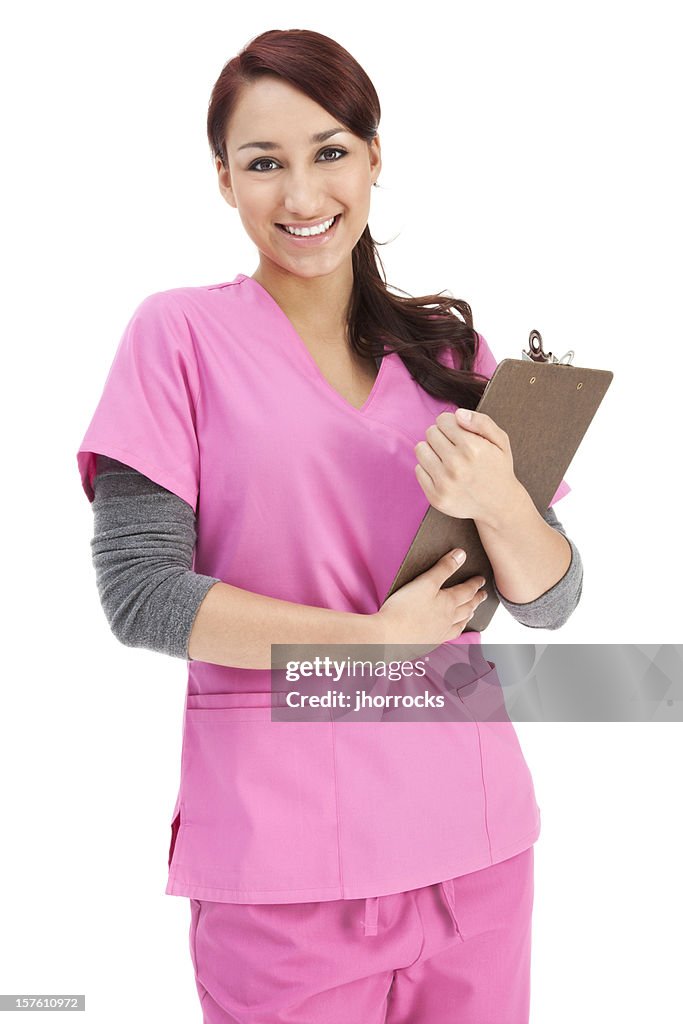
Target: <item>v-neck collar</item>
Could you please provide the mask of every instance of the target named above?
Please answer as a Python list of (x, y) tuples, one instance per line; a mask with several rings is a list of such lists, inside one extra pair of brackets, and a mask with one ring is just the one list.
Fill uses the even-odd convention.
[(334, 388), (323, 374), (308, 348), (291, 321), (282, 308), (268, 291), (256, 280), (246, 274), (239, 274), (237, 278), (241, 281), (246, 281), (257, 290), (282, 323), (284, 329), (291, 336), (296, 348), (300, 353), (309, 369), (334, 400), (353, 414), (362, 415), (366, 414), (376, 397), (386, 375), (390, 358), (394, 353), (385, 351), (370, 393), (361, 407), (356, 407), (346, 399)]

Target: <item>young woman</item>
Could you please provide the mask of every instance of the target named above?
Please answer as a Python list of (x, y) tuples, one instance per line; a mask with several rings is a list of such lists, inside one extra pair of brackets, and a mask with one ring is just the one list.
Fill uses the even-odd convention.
[[(488, 416), (459, 412), (473, 409), (497, 364), (465, 301), (440, 296), (400, 297), (388, 291), (368, 224), (370, 195), (380, 173), (379, 101), (368, 76), (348, 52), (319, 32), (295, 30), (264, 32), (224, 67), (214, 87), (208, 113), (208, 132), (221, 192), (259, 252), (257, 270), (218, 284), (170, 289), (144, 298), (127, 326), (77, 457), (82, 483), (94, 509), (93, 557), (101, 602), (117, 639), (189, 661), (179, 794), (173, 811), (167, 892), (191, 899), (190, 949), (206, 1023), (259, 1022), (522, 1024), (528, 1020), (533, 854), (541, 823), (530, 776), (510, 721), (400, 722), (272, 721), (271, 644), (434, 644), (464, 654), (470, 673), (457, 693), (465, 700), (493, 674), (467, 621), (490, 589), (522, 624), (552, 628), (562, 625), (580, 599), (581, 557), (550, 508), (541, 516), (514, 474), (507, 436)], [(446, 514), (475, 520), (496, 577), (442, 587), (458, 568), (450, 553), (384, 602), (384, 598), (429, 504)], [(569, 490), (563, 480), (553, 502)]]

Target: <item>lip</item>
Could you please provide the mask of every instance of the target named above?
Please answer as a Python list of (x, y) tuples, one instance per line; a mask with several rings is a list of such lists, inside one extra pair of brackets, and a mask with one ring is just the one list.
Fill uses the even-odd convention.
[(334, 215), (329, 215), (312, 222), (280, 222), (279, 226), (295, 228), (309, 228), (319, 226), (332, 218), (332, 217), (340, 215), (336, 214)]
[[(337, 214), (335, 217), (335, 223), (327, 231), (322, 234), (303, 237), (290, 234), (277, 224), (280, 235), (292, 245), (298, 247), (314, 247), (323, 245), (330, 241), (336, 233), (342, 214)], [(324, 218), (312, 224), (303, 224), (287, 225), (293, 227), (312, 227), (322, 223), (330, 218)]]

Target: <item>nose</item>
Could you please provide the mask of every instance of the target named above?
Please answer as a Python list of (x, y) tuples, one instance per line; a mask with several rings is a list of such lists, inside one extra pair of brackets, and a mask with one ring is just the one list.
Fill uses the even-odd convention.
[(326, 215), (329, 211), (329, 203), (327, 199), (327, 193), (320, 181), (320, 173), (311, 168), (291, 169), (281, 180), (283, 191), (281, 205), (293, 219), (308, 220), (313, 220), (317, 217)]

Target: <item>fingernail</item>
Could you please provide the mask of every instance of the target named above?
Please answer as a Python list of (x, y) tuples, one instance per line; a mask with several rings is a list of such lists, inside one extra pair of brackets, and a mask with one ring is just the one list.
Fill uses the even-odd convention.
[(451, 554), (457, 565), (461, 565), (465, 561), (466, 555), (463, 549), (455, 549)]
[(472, 417), (471, 411), (467, 409), (460, 408), (456, 411), (459, 419), (463, 422), (470, 422)]

